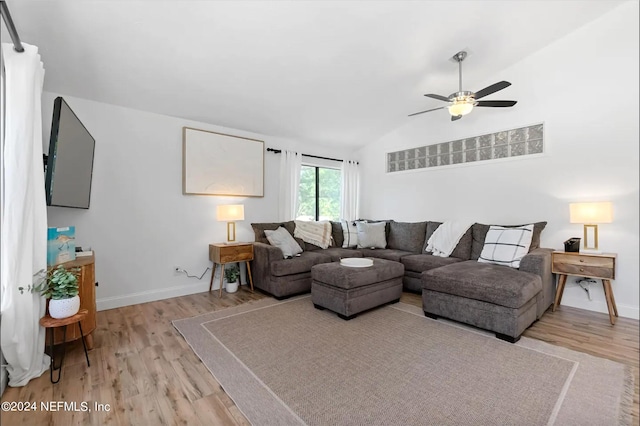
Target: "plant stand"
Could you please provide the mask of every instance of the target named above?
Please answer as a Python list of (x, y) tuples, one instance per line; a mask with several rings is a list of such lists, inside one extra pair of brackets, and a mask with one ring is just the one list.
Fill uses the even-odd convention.
[[(84, 320), (88, 313), (88, 309), (81, 309), (78, 313), (70, 317), (61, 319), (55, 319), (47, 315), (40, 319), (40, 325), (46, 328), (50, 328), (63, 327), (63, 348), (58, 367), (55, 366), (54, 349), (54, 342), (53, 331), (50, 335), (50, 349), (51, 353), (50, 376), (51, 383), (58, 383), (61, 377), (61, 371), (66, 351), (66, 331), (68, 325), (77, 323), (79, 327), (84, 350), (88, 366), (90, 367), (90, 363), (84, 336), (82, 332), (82, 328), (81, 321)], [(54, 380), (54, 371), (58, 371), (58, 375), (56, 380)]]

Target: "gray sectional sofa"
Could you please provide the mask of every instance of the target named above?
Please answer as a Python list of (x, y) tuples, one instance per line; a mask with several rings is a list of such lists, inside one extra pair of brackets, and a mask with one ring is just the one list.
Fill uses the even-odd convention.
[(285, 259), (280, 249), (269, 244), (264, 231), (277, 229), (281, 225), (294, 236), (295, 225), (293, 221), (281, 223), (252, 223), (255, 235), (254, 258), (251, 264), (254, 286), (279, 299), (311, 291), (311, 268), (315, 265), (332, 262), (348, 257), (368, 257), (390, 260), (404, 264), (403, 286), (406, 291), (422, 293), (424, 315), (433, 318), (443, 317), (495, 332), (497, 337), (512, 342), (517, 341), (524, 330), (540, 317), (553, 302), (555, 291), (555, 281), (551, 272), (551, 249), (540, 248), (540, 235), (547, 222), (536, 223), (529, 253), (523, 258), (518, 269), (492, 264), (478, 262), (489, 226), (476, 223), (464, 234), (450, 257), (438, 257), (425, 252), (427, 241), (441, 223), (430, 221), (411, 223), (388, 220), (386, 225), (387, 249), (342, 248), (343, 238), (342, 225), (338, 222), (331, 222), (333, 246), (325, 249), (297, 240), (304, 251), (297, 257)]

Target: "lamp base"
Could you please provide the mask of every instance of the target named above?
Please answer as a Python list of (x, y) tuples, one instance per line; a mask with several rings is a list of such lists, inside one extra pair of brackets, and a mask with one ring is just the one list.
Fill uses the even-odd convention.
[(228, 222), (227, 225), (227, 243), (235, 242), (236, 236), (236, 231), (235, 222)]
[(603, 252), (604, 251), (593, 249), (582, 249), (581, 248), (580, 253), (589, 254), (602, 254)]

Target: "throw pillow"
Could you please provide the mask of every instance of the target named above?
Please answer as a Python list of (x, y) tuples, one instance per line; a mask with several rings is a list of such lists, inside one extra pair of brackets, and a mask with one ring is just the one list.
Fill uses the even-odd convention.
[(302, 248), (300, 246), (291, 235), (284, 227), (279, 227), (275, 230), (265, 230), (264, 232), (270, 244), (281, 249), (284, 258), (292, 257), (303, 252)]
[(342, 248), (348, 248), (357, 247), (358, 243), (358, 233), (355, 221), (351, 221), (341, 220), (342, 231), (343, 237), (343, 241)]
[(515, 268), (519, 268), (521, 259), (528, 253), (532, 238), (534, 225), (532, 224), (516, 227), (491, 226), (486, 236), (482, 252), (477, 262), (498, 264)]
[(356, 222), (356, 226), (358, 235), (358, 239), (357, 248), (386, 248), (386, 232), (385, 232), (387, 224), (384, 222), (372, 223), (360, 222)]
[[(477, 260), (482, 252), (486, 235), (491, 225), (477, 223), (472, 226), (472, 243), (470, 260)], [(545, 221), (533, 223), (534, 227), (533, 234), (529, 251), (535, 250), (540, 247), (540, 242), (541, 234), (548, 222)], [(525, 226), (523, 225), (497, 225), (495, 226), (514, 227)]]

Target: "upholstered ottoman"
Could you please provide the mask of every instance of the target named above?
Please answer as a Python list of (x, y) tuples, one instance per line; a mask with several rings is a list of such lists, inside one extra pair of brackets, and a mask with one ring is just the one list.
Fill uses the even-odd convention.
[(381, 259), (373, 259), (373, 266), (359, 268), (345, 266), (337, 262), (316, 265), (311, 268), (312, 281), (311, 290), (311, 297), (315, 307), (319, 309), (328, 309), (337, 313), (340, 318), (347, 320), (354, 318), (358, 313), (389, 303), (394, 303), (398, 301), (402, 293), (402, 280), (404, 273), (404, 265), (398, 262)]

